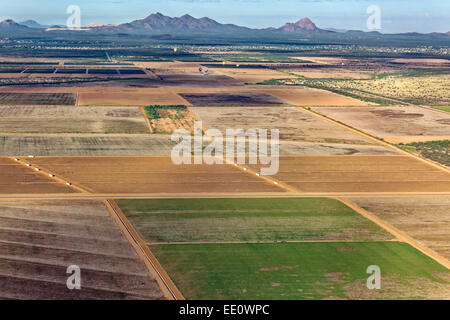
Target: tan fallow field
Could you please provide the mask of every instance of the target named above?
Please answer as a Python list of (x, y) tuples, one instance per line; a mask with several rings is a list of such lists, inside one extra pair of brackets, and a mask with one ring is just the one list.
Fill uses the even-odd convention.
[(421, 107), (411, 106), (395, 106), (391, 107), (377, 107), (345, 108), (329, 108), (323, 107), (317, 108), (313, 108), (313, 110), (329, 117), (387, 140), (394, 143), (407, 143), (415, 141), (425, 141), (447, 139), (450, 137), (450, 115), (437, 111)]
[(95, 193), (139, 194), (202, 193), (234, 193), (271, 192), (283, 192), (284, 190), (277, 186), (250, 174), (245, 174), (233, 166), (225, 164), (221, 165), (176, 165), (172, 162), (171, 157), (39, 157), (32, 159), (26, 159), (31, 162), (67, 178)]
[[(394, 156), (357, 155), (351, 156), (346, 155), (342, 156), (280, 156), (280, 169), (274, 178), (303, 192), (403, 192), (450, 192), (450, 174), (447, 172), (409, 156), (393, 155)], [(250, 166), (257, 169), (258, 166)]]
[(9, 158), (0, 157), (0, 194), (45, 194), (43, 193), (54, 194), (71, 193), (76, 192), (68, 186), (67, 186), (62, 183), (49, 178), (31, 168), (25, 166), (17, 163), (13, 160)]
[(450, 260), (450, 197), (420, 197), (416, 198), (351, 198), (350, 200), (371, 213), (415, 239), (444, 257)]

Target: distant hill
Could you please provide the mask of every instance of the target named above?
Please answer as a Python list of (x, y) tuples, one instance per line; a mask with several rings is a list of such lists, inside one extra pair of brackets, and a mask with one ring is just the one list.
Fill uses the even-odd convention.
[(230, 24), (221, 24), (216, 21), (206, 17), (198, 19), (187, 14), (180, 17), (169, 17), (160, 13), (156, 13), (150, 15), (146, 18), (118, 25), (111, 25), (91, 27), (90, 30), (96, 32), (131, 33), (156, 33), (160, 32), (169, 33), (195, 33), (199, 32), (206, 33), (229, 32), (236, 32), (250, 30), (250, 29)]
[(0, 29), (5, 30), (24, 30), (29, 29), (29, 28), (23, 25), (19, 24), (13, 20), (9, 19), (8, 19), (1, 22), (0, 23)]
[(295, 23), (287, 23), (279, 29), (283, 32), (294, 32), (315, 31), (322, 31), (322, 29), (319, 29), (309, 18), (305, 17), (306, 18), (301, 19)]
[(37, 22), (34, 20), (27, 20), (22, 22), (21, 22), (18, 24), (25, 26), (30, 27), (28, 28), (44, 29), (49, 27), (51, 26), (48, 26), (42, 25)]
[(28, 33), (34, 30), (26, 26), (16, 23), (14, 20), (8, 19), (1, 22), (0, 23), (0, 33), (10, 35), (15, 34), (19, 34)]

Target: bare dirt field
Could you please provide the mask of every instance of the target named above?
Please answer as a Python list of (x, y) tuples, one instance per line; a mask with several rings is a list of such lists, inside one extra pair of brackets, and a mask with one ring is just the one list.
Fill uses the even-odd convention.
[(450, 259), (450, 197), (435, 197), (433, 198), (352, 198), (351, 201), (385, 221), (448, 259)]
[[(245, 87), (245, 92), (257, 94), (267, 94), (277, 98), (291, 105), (306, 106), (363, 106), (370, 105), (369, 103), (323, 90), (296, 86), (286, 86), (284, 87), (268, 85), (250, 85)], [(194, 88), (179, 88), (175, 91), (181, 94), (206, 94), (211, 93), (215, 94), (234, 93), (239, 93), (243, 92), (241, 87), (222, 88), (206, 88), (202, 89)]]
[(394, 144), (407, 144), (415, 142), (426, 142), (435, 141), (446, 140), (450, 140), (450, 136), (401, 136), (397, 137), (387, 137), (383, 139), (387, 141)]
[(306, 69), (301, 71), (295, 70), (290, 71), (297, 75), (302, 76), (308, 78), (313, 78), (317, 79), (318, 78), (323, 79), (321, 78), (340, 79), (370, 79), (372, 74), (368, 73), (358, 72), (335, 69), (318, 70), (312, 69)]
[(167, 105), (171, 105), (186, 104), (186, 101), (169, 88), (130, 89), (96, 88), (92, 88), (88, 90), (80, 90), (78, 105), (83, 106), (93, 106), (97, 105), (112, 106), (125, 106), (148, 105), (156, 104)]
[(84, 107), (80, 108), (62, 107), (54, 106), (56, 107), (0, 107), (0, 131), (3, 133), (147, 133), (148, 131), (143, 115), (138, 108), (104, 107)]
[[(115, 88), (107, 87), (73, 87), (69, 88), (59, 87), (26, 87), (20, 88), (19, 92), (34, 93), (65, 93), (69, 91), (75, 94), (78, 93), (78, 106), (138, 106), (155, 104), (168, 105), (184, 105), (189, 104), (176, 93), (175, 89), (167, 88)], [(14, 88), (0, 87), (0, 92), (10, 92)], [(15, 88), (16, 92), (19, 89)]]
[(50, 169), (56, 173), (93, 190), (98, 193), (122, 193), (127, 194), (150, 193), (190, 193), (265, 192), (282, 192), (284, 190), (255, 176), (244, 174), (240, 170), (228, 165), (178, 165), (173, 164), (170, 157), (39, 157), (32, 159), (26, 159), (34, 164)]
[(391, 149), (376, 145), (369, 145), (341, 143), (328, 143), (285, 141), (281, 140), (279, 149), (280, 155), (394, 155), (398, 153)]
[(255, 83), (262, 82), (267, 80), (284, 78), (282, 79), (294, 78), (294, 76), (274, 70), (270, 69), (242, 68), (243, 69), (237, 68), (219, 68), (214, 70), (216, 71), (214, 72), (223, 74), (244, 83)]
[[(412, 106), (395, 106), (391, 107), (375, 107), (353, 108), (315, 108), (314, 110), (331, 118), (335, 119), (352, 126), (366, 131), (379, 137), (386, 138), (392, 137), (398, 139), (395, 141), (400, 141), (400, 136), (408, 140), (408, 136), (413, 136), (434, 137), (440, 137), (444, 138), (450, 136), (450, 117), (443, 113)], [(406, 140), (402, 142), (412, 142)]]
[(7, 156), (25, 156), (29, 155), (48, 156), (140, 156), (163, 155), (169, 156), (175, 143), (171, 141), (170, 135), (122, 134), (95, 135), (93, 134), (66, 134), (62, 135), (50, 134), (8, 134), (6, 135), (0, 135), (0, 155)]
[(213, 87), (230, 86), (237, 85), (240, 83), (228, 75), (213, 72), (215, 71), (209, 72), (206, 74), (202, 73), (198, 70), (199, 66), (195, 69), (187, 70), (176, 69), (172, 70), (166, 69), (152, 69), (153, 72), (158, 76), (162, 83), (158, 83), (159, 86), (179, 87), (177, 86), (186, 87)]
[(302, 87), (273, 88), (269, 86), (270, 87), (258, 89), (281, 99), (293, 105), (304, 106), (365, 106), (370, 105), (369, 103), (346, 96), (336, 94), (332, 92), (318, 89)]
[[(162, 299), (163, 295), (157, 284), (124, 236), (102, 202), (90, 201), (34, 201), (4, 202), (0, 201), (0, 273), (1, 297), (13, 299)], [(71, 265), (78, 265), (82, 270), (82, 290), (68, 290), (66, 285), (67, 277), (66, 269)]]
[(207, 128), (215, 128), (225, 132), (226, 128), (245, 129), (255, 128), (276, 129), (280, 130), (280, 139), (284, 140), (329, 143), (342, 143), (370, 145), (374, 143), (361, 135), (352, 132), (321, 119), (301, 109), (293, 107), (229, 107), (225, 108), (221, 107), (191, 107), (191, 109)]
[(284, 104), (282, 101), (268, 94), (260, 93), (247, 93), (244, 92), (240, 93), (231, 93), (227, 94), (222, 93), (210, 94), (212, 93), (200, 94), (181, 94), (182, 97), (188, 101), (193, 105), (202, 106), (226, 106), (249, 105), (280, 105)]
[(0, 105), (75, 105), (76, 101), (76, 95), (71, 93), (36, 93), (14, 92), (2, 92), (0, 95)]
[(431, 65), (446, 66), (450, 66), (450, 60), (446, 59), (422, 59), (416, 58), (418, 59), (410, 58), (398, 58), (400, 59), (395, 59), (391, 61), (395, 63), (408, 64)]
[(314, 62), (320, 64), (339, 64), (344, 63), (349, 60), (348, 59), (335, 57), (308, 57), (301, 56), (297, 57), (292, 57), (295, 59), (304, 60)]
[(280, 170), (274, 177), (280, 181), (306, 192), (450, 192), (450, 174), (408, 156), (369, 156), (360, 155), (356, 156), (280, 156)]
[(0, 158), (0, 193), (5, 194), (23, 194), (66, 193), (76, 192), (73, 189), (59, 182), (51, 180), (43, 175), (16, 163), (13, 160), (5, 158)]

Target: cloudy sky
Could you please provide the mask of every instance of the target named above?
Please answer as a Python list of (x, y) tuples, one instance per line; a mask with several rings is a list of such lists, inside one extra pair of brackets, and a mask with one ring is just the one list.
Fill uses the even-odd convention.
[(450, 1), (446, 0), (272, 0), (22, 0), (18, 1), (0, 0), (0, 19), (12, 18), (17, 21), (33, 19), (43, 24), (64, 24), (68, 16), (65, 9), (70, 5), (79, 5), (82, 13), (82, 24), (99, 23), (103, 24), (128, 22), (132, 20), (143, 18), (151, 13), (158, 12), (171, 16), (180, 16), (186, 13), (198, 18), (207, 16), (222, 23), (232, 23), (245, 26), (259, 28), (280, 26), (287, 22), (294, 22), (303, 17), (309, 17), (321, 28), (336, 28), (366, 30), (366, 23), (368, 16), (366, 10), (371, 5), (378, 5), (381, 9), (382, 33), (406, 32), (450, 32)]

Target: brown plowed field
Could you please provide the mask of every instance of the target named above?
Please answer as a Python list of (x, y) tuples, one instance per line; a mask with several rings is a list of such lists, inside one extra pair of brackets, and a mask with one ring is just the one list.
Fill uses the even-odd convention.
[(68, 193), (75, 192), (73, 189), (62, 184), (48, 179), (42, 175), (29, 169), (22, 165), (20, 165), (9, 159), (0, 157), (0, 193), (7, 194), (19, 194)]
[(372, 141), (361, 135), (352, 132), (339, 126), (334, 125), (307, 112), (302, 109), (293, 107), (277, 107), (249, 106), (247, 107), (192, 107), (190, 108), (200, 120), (202, 120), (207, 128), (215, 128), (225, 132), (227, 128), (242, 129), (246, 130), (255, 128), (278, 129), (280, 134), (280, 140), (298, 141), (328, 143), (339, 143), (369, 145), (375, 145)]
[(436, 138), (440, 137), (444, 138), (450, 136), (450, 116), (443, 113), (414, 106), (394, 106), (392, 107), (387, 107), (341, 108), (315, 108), (316, 111), (327, 116), (368, 132), (374, 135), (385, 138), (393, 137), (397, 137), (419, 136)]
[[(6, 202), (0, 201), (0, 298), (15, 299), (162, 299), (162, 294), (156, 282), (150, 275), (144, 264), (139, 258), (101, 202), (93, 201), (32, 201)], [(81, 270), (81, 290), (69, 290), (65, 284), (69, 275), (65, 272), (70, 265), (78, 265)]]
[(305, 192), (450, 192), (450, 174), (408, 156), (362, 156), (280, 156), (280, 169), (275, 178), (282, 182), (295, 187)]
[(173, 164), (170, 157), (40, 157), (27, 160), (43, 167), (93, 190), (98, 193), (126, 193), (130, 194), (143, 193), (210, 193), (217, 192), (221, 193), (234, 192), (283, 192), (281, 188), (260, 179), (255, 176), (244, 174), (239, 170), (229, 165), (178, 165)]
[(159, 104), (162, 105), (184, 105), (188, 103), (183, 99), (172, 88), (141, 88), (99, 87), (72, 87), (68, 88), (62, 87), (24, 87), (16, 88), (0, 87), (0, 92), (9, 92), (11, 91), (23, 93), (65, 93), (67, 92), (78, 93), (78, 106), (138, 106)]

